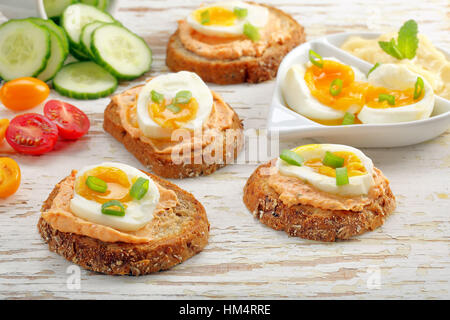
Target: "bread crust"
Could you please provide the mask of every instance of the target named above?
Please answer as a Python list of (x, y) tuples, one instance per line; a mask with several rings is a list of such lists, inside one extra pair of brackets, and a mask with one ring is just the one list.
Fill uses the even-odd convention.
[(106, 132), (110, 133), (113, 137), (124, 145), (126, 149), (136, 157), (140, 162), (154, 173), (162, 177), (167, 178), (179, 179), (211, 174), (220, 168), (234, 161), (243, 147), (243, 124), (234, 110), (230, 106), (230, 110), (233, 112), (232, 125), (230, 129), (236, 130), (238, 136), (232, 152), (227, 152), (226, 141), (226, 132), (222, 130), (223, 144), (223, 151), (222, 162), (205, 163), (202, 159), (202, 163), (195, 163), (193, 154), (191, 163), (183, 163), (177, 164), (172, 161), (170, 154), (161, 154), (156, 152), (152, 145), (144, 142), (140, 139), (134, 137), (126, 131), (122, 124), (118, 108), (120, 107), (112, 100), (104, 112), (104, 120), (103, 127)]
[(387, 179), (382, 175), (381, 171), (375, 168), (376, 172), (382, 176), (385, 191), (382, 195), (360, 211), (326, 210), (308, 205), (301, 205), (287, 206), (279, 199), (279, 195), (268, 184), (267, 175), (262, 174), (271, 167), (271, 161), (258, 167), (248, 180), (244, 188), (243, 201), (252, 214), (263, 223), (276, 230), (283, 230), (290, 235), (311, 240), (331, 242), (340, 239), (346, 239), (375, 229), (383, 224), (387, 216), (395, 210), (395, 198), (389, 186)]
[[(174, 209), (176, 214), (185, 214), (189, 212), (192, 218), (181, 234), (176, 234), (147, 243), (135, 244), (119, 242), (111, 243), (77, 234), (59, 231), (55, 229), (41, 216), (38, 223), (39, 232), (51, 251), (55, 252), (72, 262), (90, 270), (110, 275), (130, 275), (135, 276), (144, 275), (159, 271), (168, 269), (184, 261), (198, 253), (208, 244), (209, 224), (204, 207), (193, 195), (173, 184), (152, 174), (147, 173), (152, 179), (165, 188), (172, 190), (176, 193), (179, 203)], [(43, 205), (41, 211), (43, 212), (49, 209), (60, 188), (57, 184)]]
[(234, 84), (246, 82), (253, 83), (257, 83), (270, 80), (276, 77), (277, 71), (280, 64), (285, 55), (295, 47), (306, 41), (306, 36), (304, 29), (298, 22), (289, 15), (279, 9), (266, 5), (262, 5), (286, 20), (293, 26), (292, 36), (290, 40), (282, 44), (275, 44), (265, 50), (263, 55), (259, 57), (241, 57), (240, 59), (232, 60), (209, 59), (196, 54), (186, 49), (180, 41), (178, 30), (170, 37), (167, 48), (166, 57), (166, 64), (174, 72), (185, 70), (197, 73), (204, 81), (219, 84)]

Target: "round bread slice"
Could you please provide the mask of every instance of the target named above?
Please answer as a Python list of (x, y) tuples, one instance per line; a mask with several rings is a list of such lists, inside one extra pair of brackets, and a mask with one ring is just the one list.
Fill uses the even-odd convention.
[[(291, 236), (312, 240), (331, 242), (340, 239), (346, 239), (377, 228), (383, 224), (387, 216), (395, 210), (395, 198), (390, 188), (389, 183), (380, 170), (374, 167), (374, 173), (381, 178), (384, 192), (379, 197), (363, 207), (361, 211), (331, 210), (325, 210), (314, 206), (301, 204), (290, 206), (285, 205), (279, 198), (279, 194), (268, 184), (266, 172), (275, 164), (275, 160), (258, 167), (248, 180), (244, 188), (243, 200), (248, 209), (263, 223), (276, 230), (283, 230)], [(303, 183), (299, 178), (299, 183)]]
[(173, 72), (185, 70), (197, 73), (204, 81), (219, 84), (234, 84), (247, 82), (252, 83), (257, 83), (270, 80), (276, 77), (277, 71), (280, 64), (285, 55), (295, 47), (306, 41), (306, 36), (304, 29), (297, 21), (283, 11), (267, 5), (263, 5), (281, 19), (283, 23), (283, 29), (288, 31), (291, 35), (290, 40), (282, 44), (274, 44), (266, 49), (262, 56), (258, 57), (244, 56), (235, 60), (230, 60), (212, 59), (206, 58), (186, 49), (183, 45), (180, 39), (178, 30), (170, 37), (167, 48), (166, 57), (166, 64)]
[(103, 126), (105, 131), (109, 133), (117, 140), (123, 144), (127, 150), (131, 153), (145, 166), (156, 174), (165, 178), (179, 179), (211, 174), (220, 168), (228, 164), (233, 163), (242, 149), (244, 144), (243, 124), (234, 110), (220, 98), (221, 97), (212, 91), (214, 100), (214, 103), (223, 103), (230, 109), (233, 114), (231, 127), (229, 129), (236, 134), (235, 138), (230, 144), (229, 137), (227, 143), (227, 131), (220, 132), (222, 138), (215, 141), (223, 141), (223, 146), (214, 147), (215, 150), (222, 150), (223, 154), (219, 161), (215, 161), (205, 162), (203, 158), (199, 161), (194, 160), (195, 152), (192, 152), (191, 162), (187, 163), (174, 163), (171, 158), (171, 154), (158, 153), (152, 145), (132, 136), (123, 126), (120, 117), (119, 106), (113, 99), (104, 111), (104, 121)]
[[(195, 199), (193, 195), (173, 184), (152, 174), (147, 173), (153, 180), (163, 187), (174, 191), (178, 198), (178, 204), (173, 210), (174, 216), (168, 216), (158, 231), (161, 235), (151, 242), (135, 244), (120, 242), (105, 242), (82, 235), (59, 231), (53, 228), (43, 217), (39, 218), (38, 229), (42, 237), (49, 246), (50, 250), (62, 256), (72, 262), (90, 270), (111, 275), (129, 275), (138, 276), (168, 269), (188, 259), (201, 251), (208, 244), (209, 226), (205, 210), (201, 203)], [(55, 187), (43, 205), (41, 211), (45, 212), (51, 207), (54, 199), (60, 191), (60, 182)]]

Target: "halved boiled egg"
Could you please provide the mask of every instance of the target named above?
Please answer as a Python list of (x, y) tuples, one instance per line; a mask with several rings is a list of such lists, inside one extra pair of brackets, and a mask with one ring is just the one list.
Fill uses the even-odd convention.
[(89, 166), (84, 168), (77, 173), (74, 190), (74, 195), (70, 202), (70, 209), (73, 214), (85, 220), (114, 228), (123, 231), (135, 231), (143, 227), (152, 219), (154, 211), (159, 201), (160, 196), (159, 191), (156, 185), (150, 177), (136, 168), (123, 164), (110, 162), (106, 162), (99, 165)]
[[(382, 64), (370, 73), (368, 77), (369, 88), (366, 94), (365, 105), (357, 116), (362, 123), (392, 123), (412, 121), (429, 118), (433, 110), (435, 99), (433, 89), (426, 79), (422, 79), (423, 87), (420, 94), (420, 87), (416, 88), (416, 84), (418, 81), (418, 75), (410, 71), (405, 66), (393, 64)], [(380, 102), (380, 96), (385, 95), (393, 100), (384, 99)], [(418, 94), (415, 99), (415, 89)]]
[(177, 129), (183, 129), (194, 130), (202, 127), (203, 123), (209, 118), (213, 105), (213, 97), (211, 91), (197, 74), (185, 71), (158, 76), (147, 82), (140, 92), (137, 101), (137, 120), (139, 128), (145, 136), (157, 139), (165, 139), (170, 138), (173, 131)]
[(220, 2), (210, 5), (202, 7), (192, 12), (187, 19), (188, 24), (194, 29), (203, 34), (213, 36), (226, 37), (244, 35), (244, 25), (248, 23), (257, 28), (262, 28), (268, 23), (269, 12), (266, 7), (251, 4), (239, 1), (233, 1), (231, 2)]
[[(373, 162), (359, 150), (349, 146), (334, 144), (312, 144), (298, 147), (290, 151), (301, 157), (302, 163), (291, 164), (285, 160), (278, 158), (276, 165), (281, 175), (296, 177), (304, 181), (325, 192), (345, 196), (354, 196), (367, 194), (374, 184), (373, 173)], [(347, 179), (347, 183), (338, 183), (340, 171), (344, 171)]]

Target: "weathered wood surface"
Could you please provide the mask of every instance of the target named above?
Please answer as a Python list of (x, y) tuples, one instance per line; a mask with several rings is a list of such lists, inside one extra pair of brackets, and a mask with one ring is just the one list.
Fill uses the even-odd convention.
[[(21, 165), (23, 181), (20, 190), (13, 196), (0, 202), (0, 299), (30, 299), (69, 298), (96, 299), (117, 298), (121, 299), (212, 298), (357, 298), (361, 299), (420, 298), (449, 298), (450, 260), (449, 256), (450, 172), (450, 131), (427, 143), (401, 148), (364, 150), (389, 178), (399, 206), (382, 228), (345, 242), (321, 243), (292, 238), (263, 226), (247, 211), (242, 202), (242, 189), (248, 177), (256, 167), (255, 163), (229, 166), (210, 176), (174, 182), (195, 195), (205, 205), (211, 225), (210, 243), (203, 252), (171, 270), (143, 277), (112, 277), (81, 270), (81, 289), (70, 290), (66, 284), (70, 263), (48, 250), (36, 229), (40, 206), (56, 183), (72, 169), (97, 162), (113, 160), (143, 168), (125, 149), (102, 129), (103, 111), (109, 100), (72, 101), (87, 112), (92, 122), (92, 128), (88, 135), (76, 143), (59, 143), (56, 151), (40, 157), (12, 155)], [(385, 32), (398, 28), (407, 19), (413, 18), (418, 21), (421, 32), (425, 33), (439, 46), (450, 49), (450, 6), (447, 0), (411, 1), (307, 1), (285, 0), (270, 2), (293, 15), (305, 27), (309, 39), (337, 32), (366, 30)], [(123, 1), (115, 15), (125, 25), (145, 38), (153, 50), (154, 56), (152, 71), (136, 81), (121, 84), (119, 91), (141, 82), (148, 76), (168, 72), (165, 62), (165, 48), (169, 35), (176, 29), (176, 22), (203, 1)], [(246, 129), (263, 128), (274, 85), (272, 81), (256, 85), (210, 86), (232, 105), (244, 121)], [(282, 143), (280, 147), (291, 147), (312, 141), (304, 140), (293, 143)], [(12, 113), (1, 108), (0, 117), (13, 117)]]

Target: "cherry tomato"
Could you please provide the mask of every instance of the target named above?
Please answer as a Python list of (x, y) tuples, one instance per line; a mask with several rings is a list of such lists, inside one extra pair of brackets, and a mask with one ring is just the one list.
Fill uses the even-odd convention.
[(13, 149), (21, 153), (33, 155), (39, 155), (51, 151), (56, 143), (58, 135), (58, 130), (55, 124), (46, 117), (42, 115), (34, 113), (28, 113), (17, 116), (11, 120), (10, 124), (6, 132), (6, 139)]
[(7, 82), (0, 88), (0, 99), (6, 108), (17, 111), (30, 109), (42, 103), (49, 95), (50, 89), (46, 83), (38, 79), (30, 77), (22, 77)]
[(10, 158), (4, 157), (0, 157), (0, 198), (5, 198), (15, 193), (19, 187), (21, 179), (21, 174), (20, 169), (16, 161)]
[(71, 140), (80, 138), (88, 131), (90, 126), (90, 122), (88, 118), (85, 113), (76, 107), (70, 104), (61, 101), (55, 100), (50, 100), (45, 104), (44, 111), (45, 116), (55, 123), (58, 128), (59, 135), (63, 138)]
[(9, 123), (9, 119), (0, 119), (0, 144), (2, 143), (4, 138), (5, 138), (5, 134), (7, 127), (8, 129)]

